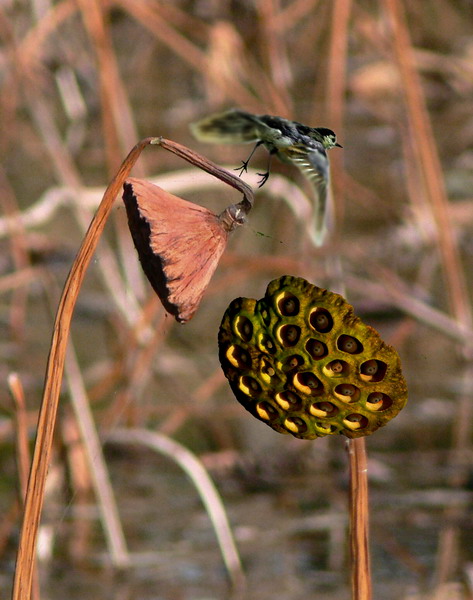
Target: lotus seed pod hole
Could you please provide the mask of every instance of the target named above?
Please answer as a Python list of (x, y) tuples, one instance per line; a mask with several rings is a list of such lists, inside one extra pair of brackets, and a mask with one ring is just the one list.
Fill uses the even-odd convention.
[(240, 388), (245, 394), (250, 396), (254, 396), (258, 395), (261, 391), (261, 387), (259, 383), (253, 378), (248, 376), (242, 376), (240, 382)]
[(260, 316), (261, 319), (264, 324), (264, 325), (268, 326), (270, 322), (271, 319), (270, 314), (267, 307), (267, 303), (263, 300), (257, 302), (255, 314)]
[(334, 433), (337, 431), (337, 427), (328, 423), (321, 422), (316, 420), (315, 425), (315, 426), (321, 436), (329, 435)]
[(244, 349), (237, 345), (234, 345), (229, 347), (226, 354), (229, 361), (232, 365), (236, 367), (241, 369), (246, 368), (251, 368), (251, 360), (250, 356)]
[(273, 367), (267, 360), (263, 359), (261, 363), (261, 372), (266, 375), (270, 377), (274, 377), (275, 373), (275, 369)]
[(310, 325), (317, 331), (321, 333), (328, 333), (333, 327), (333, 319), (329, 311), (326, 309), (318, 307), (310, 313), (309, 320)]
[(320, 418), (321, 417), (334, 417), (340, 410), (333, 404), (329, 402), (319, 402), (317, 403), (313, 403), (310, 408), (310, 413), (315, 416)]
[(304, 420), (298, 417), (289, 417), (284, 421), (284, 425), (290, 432), (295, 433), (302, 434), (306, 432), (308, 428)]
[(277, 349), (275, 344), (273, 340), (268, 336), (263, 335), (260, 339), (259, 345), (262, 351), (271, 354), (275, 354)]
[(383, 380), (386, 374), (387, 368), (387, 364), (383, 361), (375, 359), (371, 359), (361, 364), (360, 371), (361, 378), (365, 381), (379, 382)]
[(338, 398), (346, 402), (352, 403), (358, 401), (360, 394), (360, 390), (356, 386), (347, 383), (343, 383), (336, 386), (334, 392)]
[(367, 418), (360, 414), (354, 413), (347, 416), (343, 421), (344, 425), (351, 430), (357, 430), (364, 429), (369, 423)]
[(306, 343), (305, 347), (307, 351), (314, 360), (319, 360), (325, 357), (328, 353), (328, 349), (326, 345), (322, 342), (311, 337)]
[(284, 362), (282, 366), (283, 371), (289, 371), (294, 369), (304, 364), (304, 360), (301, 356), (297, 355), (290, 355)]
[(277, 300), (277, 306), (279, 313), (283, 316), (294, 316), (298, 314), (300, 309), (300, 304), (298, 298), (292, 294), (288, 292), (284, 292)]
[(346, 361), (337, 359), (330, 362), (324, 367), (324, 373), (329, 377), (339, 377), (348, 375), (350, 369), (350, 365)]
[(303, 403), (301, 398), (296, 394), (290, 391), (285, 391), (275, 395), (276, 401), (282, 409), (286, 411), (291, 410), (299, 410)]
[(353, 337), (348, 335), (341, 335), (337, 341), (337, 348), (342, 351), (351, 354), (358, 354), (363, 352), (363, 346), (360, 341)]
[(259, 402), (256, 406), (256, 411), (260, 418), (266, 421), (273, 421), (279, 419), (279, 414), (275, 408), (271, 404), (267, 402)]
[(277, 335), (280, 341), (285, 347), (291, 347), (297, 344), (299, 340), (301, 332), (300, 327), (295, 325), (284, 325), (278, 329)]
[(295, 375), (293, 380), (295, 387), (305, 394), (316, 395), (321, 395), (323, 392), (323, 386), (321, 381), (311, 372), (302, 372)]
[(248, 342), (251, 340), (253, 333), (253, 326), (251, 322), (247, 317), (243, 316), (238, 316), (235, 323), (236, 332), (243, 341)]
[(379, 392), (374, 392), (369, 395), (367, 399), (366, 404), (367, 409), (374, 411), (384, 411), (390, 408), (393, 404), (393, 400), (386, 394)]

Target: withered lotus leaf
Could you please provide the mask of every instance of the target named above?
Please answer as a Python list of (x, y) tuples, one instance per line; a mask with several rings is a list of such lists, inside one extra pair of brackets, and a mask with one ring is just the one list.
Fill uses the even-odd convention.
[(197, 308), (225, 249), (229, 233), (235, 225), (242, 224), (236, 219), (228, 219), (227, 212), (217, 215), (203, 207), (173, 195), (145, 180), (130, 178), (124, 184), (123, 198), (127, 212), (129, 227), (143, 270), (166, 310), (175, 317), (178, 322), (185, 323), (191, 319)]

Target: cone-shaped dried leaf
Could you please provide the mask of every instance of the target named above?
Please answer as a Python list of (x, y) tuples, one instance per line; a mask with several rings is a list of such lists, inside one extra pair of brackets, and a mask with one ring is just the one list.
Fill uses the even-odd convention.
[(218, 216), (205, 208), (177, 197), (144, 180), (129, 178), (125, 184), (123, 198), (127, 211), (129, 226), (143, 269), (151, 284), (168, 312), (175, 316), (176, 320), (183, 323), (189, 321), (197, 309), (226, 245), (228, 234)]
[(342, 296), (317, 287), (300, 278), (285, 276), (270, 282), (263, 300), (240, 298), (233, 301), (224, 315), (219, 334), (219, 350), (222, 367), (239, 402), (255, 416), (277, 431), (305, 439), (340, 433), (352, 438), (368, 435), (394, 417), (407, 402), (407, 387), (402, 374), (399, 356), (393, 348), (384, 343), (377, 332), (354, 315), (353, 309)]

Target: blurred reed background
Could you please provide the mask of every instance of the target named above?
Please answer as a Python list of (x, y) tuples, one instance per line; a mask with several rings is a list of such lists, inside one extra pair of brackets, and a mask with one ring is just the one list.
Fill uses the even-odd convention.
[[(346, 459), (343, 438), (304, 442), (278, 435), (250, 417), (234, 399), (217, 362), (217, 330), (226, 305), (237, 296), (261, 298), (269, 280), (284, 274), (298, 275), (336, 291), (342, 282), (354, 309), (400, 352), (409, 386), (409, 404), (395, 420), (368, 439), (374, 597), (384, 599), (465, 599), (473, 597), (472, 443), (473, 329), (471, 312), (473, 203), (473, 4), (468, 0), (432, 0), (425, 4), (396, 0), (249, 0), (240, 2), (139, 0), (4, 0), (0, 6), (1, 161), (0, 170), (0, 371), (2, 380), (0, 434), (0, 587), (7, 595), (11, 584), (20, 515), (20, 492), (28, 466), (28, 441), (33, 439), (55, 309), (67, 272), (104, 189), (125, 155), (141, 137), (161, 135), (192, 147), (221, 164), (236, 168), (249, 152), (249, 147), (205, 146), (192, 139), (187, 124), (214, 111), (233, 106), (334, 129), (345, 149), (331, 152), (335, 232), (326, 247), (314, 249), (305, 234), (308, 189), (294, 168), (274, 162), (270, 180), (257, 194), (249, 224), (235, 233), (195, 318), (183, 327), (166, 315), (140, 270), (120, 200), (84, 283), (75, 314), (41, 536), (38, 584), (45, 598), (222, 599), (228, 592), (218, 546), (195, 490), (174, 463), (119, 436), (128, 427), (157, 431), (178, 440), (203, 460), (217, 484), (232, 523), (248, 581), (247, 599), (347, 598), (346, 525)], [(130, 566), (119, 578), (110, 571), (110, 540), (102, 527), (108, 504), (97, 509), (97, 483), (86, 460), (76, 415), (84, 403), (91, 406), (96, 427), (106, 444), (106, 460), (126, 541), (122, 549)], [(240, 197), (159, 148), (150, 148), (133, 171), (217, 212)], [(252, 165), (264, 168), (267, 158), (262, 151)]]

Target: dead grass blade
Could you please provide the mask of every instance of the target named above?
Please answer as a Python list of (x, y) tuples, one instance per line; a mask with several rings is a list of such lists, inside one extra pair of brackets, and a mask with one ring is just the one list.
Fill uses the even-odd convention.
[[(369, 546), (369, 513), (366, 444), (365, 437), (347, 441), (349, 460), (350, 484), (349, 500), (351, 592), (352, 600), (371, 600), (372, 593), (370, 551)], [(352, 9), (352, 0), (334, 0), (332, 11), (332, 23), (328, 64), (328, 73), (326, 111), (327, 123), (343, 138), (343, 124), (345, 109), (346, 78), (349, 32), (349, 25)], [(343, 158), (341, 154), (335, 154), (331, 160), (331, 167), (336, 200), (335, 209), (335, 225), (340, 230), (344, 211), (343, 166)], [(339, 280), (336, 285), (345, 288), (341, 259), (338, 253), (334, 257), (328, 256), (326, 260), (332, 262), (334, 274), (339, 274)]]
[(136, 444), (145, 446), (165, 455), (178, 464), (190, 478), (199, 494), (213, 525), (229, 577), (235, 590), (241, 590), (245, 584), (245, 577), (238, 552), (235, 544), (224, 506), (214, 485), (203, 465), (192, 452), (174, 440), (162, 434), (143, 429), (117, 429), (107, 435), (107, 441), (124, 444)]
[(471, 305), (468, 299), (467, 288), (448, 209), (448, 202), (442, 170), (428, 113), (419, 75), (416, 69), (412, 45), (402, 3), (398, 0), (383, 0), (386, 13), (389, 18), (393, 36), (393, 45), (396, 59), (402, 81), (402, 86), (411, 132), (411, 139), (418, 157), (418, 168), (421, 173), (437, 229), (436, 233), (442, 260), (442, 265), (448, 295), (454, 315), (464, 324), (471, 327), (472, 321)]
[(84, 383), (74, 348), (71, 343), (66, 354), (65, 365), (66, 378), (70, 394), (71, 402), (78, 425), (88, 461), (89, 472), (91, 476), (110, 555), (112, 564), (119, 568), (128, 567), (130, 563), (127, 546), (107, 468), (103, 454)]
[[(205, 52), (168, 24), (164, 18), (159, 14), (159, 6), (140, 0), (114, 0), (116, 4), (138, 21), (146, 29), (150, 31), (163, 43), (185, 62), (193, 68), (204, 78), (213, 74), (207, 70), (207, 57)], [(231, 98), (238, 104), (254, 109), (257, 104), (255, 96), (250, 92), (235, 78), (225, 79), (216, 79), (212, 80), (213, 85), (223, 90), (226, 97)]]
[(47, 367), (43, 397), (38, 420), (37, 435), (26, 496), (24, 513), (17, 558), (12, 600), (27, 600), (30, 596), (37, 535), (44, 498), (44, 490), (50, 459), (67, 344), (73, 311), (85, 273), (102, 233), (116, 197), (131, 169), (145, 147), (150, 144), (153, 138), (146, 138), (135, 146), (122, 164), (116, 175), (107, 188), (102, 201), (82, 243), (65, 284), (57, 312)]
[[(24, 505), (27, 489), (29, 471), (31, 459), (29, 447), (28, 426), (28, 420), (24, 390), (18, 374), (12, 373), (9, 377), (8, 381), (10, 392), (15, 404), (15, 421), (18, 471), (20, 488), (20, 504)], [(32, 588), (31, 592), (32, 600), (39, 600), (40, 596), (40, 590), (36, 563), (33, 568), (32, 581)]]

